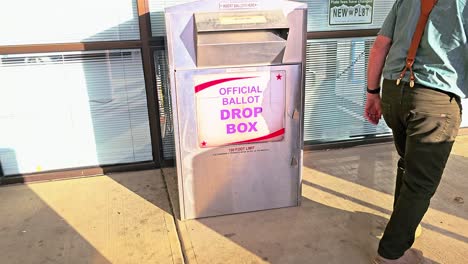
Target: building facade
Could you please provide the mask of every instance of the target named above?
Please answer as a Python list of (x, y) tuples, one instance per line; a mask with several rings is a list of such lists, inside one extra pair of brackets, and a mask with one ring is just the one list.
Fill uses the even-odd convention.
[[(1, 10), (10, 10), (0, 16), (0, 170), (3, 180), (22, 178), (26, 175), (48, 177), (59, 175), (79, 176), (97, 174), (113, 170), (150, 168), (171, 165), (175, 156), (171, 114), (170, 90), (168, 84), (163, 12), (165, 7), (188, 2), (180, 0), (91, 0), (71, 1), (49, 0), (39, 1), (27, 0), (23, 1), (3, 1), (0, 5)], [(312, 146), (324, 144), (360, 141), (369, 141), (391, 135), (384, 121), (376, 127), (367, 123), (362, 115), (365, 101), (366, 65), (372, 43), (394, 0), (356, 0), (354, 4), (341, 0), (301, 0), (308, 3), (308, 17), (305, 113), (305, 143)], [(461, 126), (468, 126), (466, 117)], [(236, 2), (247, 0), (230, 0)]]

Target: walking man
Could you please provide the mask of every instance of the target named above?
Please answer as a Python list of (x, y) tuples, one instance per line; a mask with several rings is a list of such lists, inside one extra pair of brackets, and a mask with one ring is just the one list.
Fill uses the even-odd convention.
[[(367, 98), (364, 116), (370, 123), (377, 124), (382, 115), (387, 125), (392, 129), (395, 147), (400, 157), (397, 169), (393, 211), (378, 247), (378, 254), (373, 263), (422, 263), (423, 259), (422, 252), (411, 248), (415, 238), (415, 231), (429, 207), (430, 200), (437, 189), (461, 122), (461, 98), (468, 96), (468, 0), (396, 0), (381, 29), (370, 53), (368, 72)], [(383, 79), (382, 97), (380, 97), (380, 89), (381, 75)]]

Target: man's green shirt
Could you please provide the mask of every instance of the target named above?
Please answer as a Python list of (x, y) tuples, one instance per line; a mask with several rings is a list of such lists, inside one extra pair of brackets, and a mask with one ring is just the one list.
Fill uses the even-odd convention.
[[(453, 93), (464, 99), (468, 94), (468, 46), (467, 42), (468, 26), (468, 9), (467, 0), (439, 0), (430, 15), (418, 49), (413, 67), (415, 74), (416, 82), (425, 86)], [(420, 14), (420, 0), (396, 0), (379, 33), (392, 39), (392, 44), (383, 71), (383, 77), (392, 80), (397, 80), (404, 67), (407, 54)], [(409, 81), (409, 70), (403, 80)]]

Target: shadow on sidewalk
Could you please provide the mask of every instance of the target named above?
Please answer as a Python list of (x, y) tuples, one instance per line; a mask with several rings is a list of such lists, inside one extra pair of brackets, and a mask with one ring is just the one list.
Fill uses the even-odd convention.
[[(236, 255), (240, 262), (251, 262), (248, 256), (272, 263), (363, 263), (368, 260), (375, 254), (379, 239), (390, 216), (393, 199), (394, 177), (394, 167), (397, 158), (392, 143), (365, 147), (327, 151), (308, 152), (304, 156), (303, 203), (299, 207), (232, 215), (179, 222), (180, 228), (186, 228), (189, 235), (182, 234), (186, 250), (191, 251), (198, 264), (213, 260), (205, 259), (209, 255), (221, 258), (220, 263), (229, 261), (229, 257), (239, 252), (236, 245), (250, 253)], [(450, 158), (443, 181), (422, 224), (427, 235), (416, 241), (416, 246), (430, 249), (435, 241), (447, 241), (442, 251), (449, 248), (456, 253), (468, 243), (468, 238), (465, 233), (457, 231), (467, 224), (468, 212), (462, 199), (457, 203), (454, 197), (462, 197), (468, 186), (468, 180), (459, 172), (468, 170), (468, 158), (454, 154)], [(179, 219), (179, 210), (176, 169), (163, 169), (176, 215)], [(216, 193), (231, 192), (228, 181)], [(219, 199), (228, 199), (226, 195), (212, 197), (213, 202)], [(426, 252), (432, 256), (444, 253)], [(225, 243), (226, 239), (235, 243)], [(461, 254), (462, 259), (467, 257)]]
[[(1, 214), (0, 229), (0, 259), (2, 264), (15, 263), (75, 263), (79, 259), (86, 263), (112, 263), (101, 254), (96, 248), (34, 191), (27, 186), (21, 185), (0, 185), (0, 210)], [(15, 152), (10, 149), (0, 149), (0, 154), (4, 164), (0, 163), (0, 177), (6, 177), (12, 174), (17, 174), (19, 170)]]
[(2, 202), (0, 206), (2, 216), (2, 220), (0, 224), (0, 248), (1, 262), (5, 264), (12, 263), (79, 263), (78, 259), (83, 263), (112, 263), (104, 256), (85, 238), (80, 233), (45, 202), (34, 192), (22, 186), (9, 186), (0, 186), (0, 195)]
[[(389, 143), (380, 145), (368, 146), (337, 150), (327, 151), (318, 151), (305, 155), (305, 167), (309, 168), (351, 183), (393, 196), (393, 192), (395, 183), (396, 167), (399, 156), (394, 150), (393, 145)], [(464, 174), (459, 172), (468, 171), (468, 158), (464, 156), (458, 155), (453, 151), (448, 162), (438, 189), (431, 201), (430, 209), (436, 210), (442, 213), (463, 219), (468, 221), (468, 210), (467, 206), (464, 202), (466, 190), (468, 189), (468, 178)], [(443, 234), (450, 236), (463, 242), (468, 243), (468, 237), (463, 236), (443, 229), (435, 226), (426, 225), (424, 227)], [(381, 208), (377, 210), (390, 215), (391, 211)]]
[[(380, 235), (382, 234), (388, 219), (380, 214), (356, 210), (343, 204), (348, 201), (357, 202), (350, 197), (311, 183), (305, 182), (301, 206), (248, 213), (198, 219), (179, 222), (179, 228), (186, 229), (182, 231), (182, 241), (188, 256), (192, 256), (190, 263), (212, 263), (215, 256), (217, 263), (234, 263), (233, 258), (240, 263), (312, 263), (369, 263), (376, 253)], [(166, 178), (169, 182), (173, 206), (178, 210), (176, 189), (172, 186), (175, 175), (172, 169), (164, 169)], [(376, 206), (371, 203), (362, 202), (364, 206), (374, 210)]]

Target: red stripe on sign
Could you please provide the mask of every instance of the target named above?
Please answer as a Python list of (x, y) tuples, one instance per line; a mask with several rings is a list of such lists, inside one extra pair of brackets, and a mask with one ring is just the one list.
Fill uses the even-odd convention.
[(232, 143), (233, 144), (239, 144), (250, 143), (262, 141), (274, 138), (285, 134), (285, 130), (284, 128), (282, 129), (277, 131), (271, 134), (257, 138), (243, 141)]
[(208, 88), (216, 85), (219, 84), (231, 81), (238, 80), (254, 78), (256, 77), (235, 77), (233, 78), (228, 78), (215, 80), (200, 84), (196, 86), (195, 87), (195, 93), (197, 93)]

